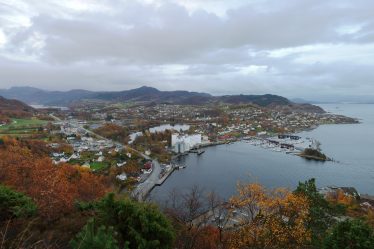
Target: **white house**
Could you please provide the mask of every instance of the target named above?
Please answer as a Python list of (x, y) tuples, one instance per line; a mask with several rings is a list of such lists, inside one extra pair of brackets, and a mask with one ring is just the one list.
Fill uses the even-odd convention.
[(117, 163), (117, 167), (121, 167), (125, 165), (126, 165), (127, 162), (123, 162), (121, 163)]
[(122, 181), (124, 181), (128, 178), (127, 177), (126, 173), (122, 173), (122, 174), (116, 176), (116, 178)]

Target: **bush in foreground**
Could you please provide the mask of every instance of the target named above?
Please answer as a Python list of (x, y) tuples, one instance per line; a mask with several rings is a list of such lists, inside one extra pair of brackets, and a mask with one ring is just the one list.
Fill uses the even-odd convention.
[(374, 249), (374, 230), (367, 224), (360, 220), (346, 220), (335, 225), (330, 233), (326, 238), (324, 242), (324, 249)]
[(113, 227), (108, 228), (101, 226), (97, 228), (95, 226), (95, 220), (92, 218), (82, 230), (70, 244), (73, 249), (118, 249), (118, 242), (114, 237), (115, 235)]
[[(100, 247), (111, 249), (116, 247), (115, 240), (117, 240), (120, 248), (137, 249), (165, 249), (172, 248), (174, 240), (174, 231), (168, 219), (160, 212), (156, 206), (137, 202), (130, 199), (116, 199), (114, 194), (109, 194), (100, 201), (91, 205), (80, 205), (84, 209), (93, 209), (97, 223), (89, 223), (72, 243), (75, 245), (82, 244), (87, 245), (94, 244), (97, 239), (101, 237), (106, 239), (109, 244), (104, 245), (112, 247)], [(82, 236), (85, 234), (89, 235), (89, 238)], [(81, 247), (73, 247), (76, 248), (83, 248)]]
[(0, 185), (0, 221), (2, 221), (13, 218), (19, 218), (31, 216), (35, 214), (37, 210), (36, 206), (32, 199), (28, 197), (21, 193), (15, 191), (5, 186)]

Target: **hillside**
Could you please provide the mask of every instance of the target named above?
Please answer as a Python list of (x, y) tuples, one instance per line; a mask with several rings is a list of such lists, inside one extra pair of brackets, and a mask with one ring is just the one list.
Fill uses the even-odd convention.
[(9, 89), (0, 89), (0, 95), (10, 99), (16, 99), (24, 102), (29, 104), (33, 104), (65, 106), (75, 101), (82, 99), (90, 98), (90, 96), (94, 95), (94, 92), (83, 90), (72, 90), (64, 92), (65, 91), (46, 91), (41, 89), (30, 87), (13, 87)]
[(7, 99), (1, 96), (0, 97), (0, 116), (13, 117), (29, 117), (36, 113), (36, 110), (20, 101), (12, 99)]
[(121, 101), (125, 102), (129, 101), (138, 102), (148, 102), (165, 103), (188, 104), (195, 104), (195, 98), (204, 98), (206, 103), (211, 97), (211, 95), (205, 93), (201, 93), (184, 91), (161, 91), (155, 88), (143, 86), (139, 88), (125, 91), (115, 92), (99, 92), (89, 97), (96, 99), (111, 101)]
[(68, 106), (74, 103), (83, 100), (97, 100), (113, 102), (129, 102), (152, 103), (161, 104), (159, 103), (189, 105), (197, 105), (217, 103), (238, 104), (247, 104), (249, 103), (264, 107), (287, 107), (298, 111), (315, 112), (324, 112), (321, 108), (308, 104), (296, 104), (284, 97), (269, 94), (261, 95), (235, 95), (215, 96), (205, 93), (182, 91), (161, 91), (155, 88), (144, 86), (136, 89), (121, 91), (99, 92), (95, 92), (83, 90), (57, 91), (47, 91), (36, 88), (28, 87), (13, 87), (9, 89), (0, 90), (0, 95), (10, 98), (17, 99), (30, 104), (54, 105), (59, 106)]

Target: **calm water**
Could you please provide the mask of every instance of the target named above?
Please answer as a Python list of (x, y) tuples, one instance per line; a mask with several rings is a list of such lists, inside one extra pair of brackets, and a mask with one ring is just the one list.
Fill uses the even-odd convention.
[(300, 133), (301, 136), (315, 138), (322, 143), (322, 150), (329, 156), (341, 163), (307, 161), (300, 157), (272, 151), (241, 142), (230, 145), (224, 145), (207, 148), (205, 154), (198, 156), (193, 154), (186, 157), (183, 162), (188, 168), (176, 172), (160, 187), (155, 188), (151, 194), (151, 199), (160, 200), (167, 198), (170, 191), (174, 189), (185, 190), (197, 185), (208, 191), (214, 190), (222, 196), (227, 198), (235, 193), (236, 184), (238, 181), (259, 182), (268, 187), (287, 187), (292, 189), (296, 187), (299, 181), (303, 181), (313, 177), (317, 179), (317, 183), (320, 187), (329, 185), (344, 186), (353, 186), (360, 192), (374, 195), (374, 105), (336, 104), (320, 105), (327, 111), (342, 114), (361, 119), (362, 124), (344, 125), (328, 125), (322, 126), (312, 131)]

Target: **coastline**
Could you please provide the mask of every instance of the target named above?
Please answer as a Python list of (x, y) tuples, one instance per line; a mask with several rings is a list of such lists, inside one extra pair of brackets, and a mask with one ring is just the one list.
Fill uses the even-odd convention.
[[(240, 179), (241, 172), (248, 170), (254, 175), (262, 180), (259, 182), (266, 184), (270, 187), (283, 186), (290, 188), (300, 180), (302, 181), (306, 176), (320, 179), (320, 187), (333, 185), (338, 186), (354, 186), (363, 193), (367, 193), (373, 195), (372, 191), (368, 190), (367, 184), (363, 186), (345, 178), (346, 172), (351, 172), (355, 168), (352, 166), (348, 166), (349, 161), (339, 162), (339, 166), (332, 161), (328, 161), (325, 167), (322, 163), (314, 162), (308, 162), (308, 160), (293, 159), (295, 155), (288, 157), (284, 153), (278, 154), (259, 147), (252, 150), (245, 136), (238, 138), (233, 138), (215, 142), (203, 144), (199, 148), (207, 148), (208, 154), (205, 156), (199, 157), (191, 155), (182, 159), (182, 163), (187, 165), (186, 171), (177, 172), (173, 177), (167, 180), (162, 188), (155, 188), (151, 193), (150, 198), (163, 198), (169, 189), (178, 188), (185, 188), (189, 186), (190, 182), (194, 184), (198, 184), (206, 188), (211, 188), (221, 192), (225, 195), (226, 190), (216, 185), (217, 181), (216, 177), (224, 177), (226, 184), (235, 182)], [(312, 137), (320, 139), (322, 134), (336, 129), (329, 125), (331, 128), (322, 129), (323, 133), (301, 134), (302, 137)], [(299, 129), (298, 132), (313, 131), (326, 125), (321, 125), (306, 129)], [(231, 172), (228, 178), (226, 166), (220, 165), (232, 165), (228, 162), (233, 162), (232, 169), (237, 172)], [(265, 137), (253, 137), (257, 139), (269, 139), (274, 135), (272, 134)], [(205, 183), (208, 177), (214, 178), (209, 183)], [(347, 130), (355, 130), (354, 126), (348, 126)], [(219, 149), (208, 149), (208, 147), (222, 147)], [(342, 160), (335, 152), (331, 154)], [(233, 144), (229, 147), (217, 145)], [(323, 145), (330, 145), (322, 139)], [(230, 153), (233, 149), (239, 153)], [(277, 167), (276, 164), (283, 165), (285, 167)], [(339, 174), (332, 173), (338, 170)], [(233, 155), (236, 159), (230, 159)], [(341, 127), (342, 130), (347, 128)], [(242, 146), (239, 142), (243, 142)], [(330, 182), (330, 177), (333, 177)], [(346, 169), (342, 174), (344, 168)], [(332, 146), (328, 146), (327, 149)]]
[[(247, 136), (243, 135), (240, 137), (232, 137), (227, 139), (215, 141), (215, 142), (204, 143), (194, 147), (193, 149), (200, 149), (239, 142), (245, 142), (249, 143), (248, 140), (253, 140), (262, 141), (264, 144), (269, 142), (269, 140), (273, 139), (283, 133), (273, 133), (260, 136)], [(320, 127), (326, 125), (332, 125), (353, 124), (357, 124), (361, 123), (358, 119), (340, 115), (339, 116), (345, 117), (343, 122), (327, 123), (323, 123), (309, 127), (300, 127), (296, 129), (289, 133), (289, 135), (294, 135), (296, 136), (304, 132), (309, 132), (315, 130)], [(313, 157), (302, 155), (303, 149), (301, 148), (296, 149), (295, 145), (295, 149), (289, 150), (280, 147), (277, 149), (273, 147), (264, 148), (264, 150), (268, 150), (272, 149), (274, 151), (281, 152), (286, 154), (290, 154), (304, 158), (306, 160), (314, 160), (324, 162), (330, 161), (331, 162), (335, 162), (328, 157), (322, 161), (321, 158)], [(148, 192), (146, 199), (151, 194), (153, 190), (156, 186), (160, 186), (172, 175), (175, 170), (174, 169), (170, 172), (168, 172), (166, 177), (162, 177), (158, 183)], [(189, 155), (193, 151), (189, 151), (181, 154), (174, 154), (170, 162), (171, 163), (186, 155)], [(310, 147), (308, 145), (302, 144), (306, 147)], [(312, 143), (312, 140), (309, 141)]]

